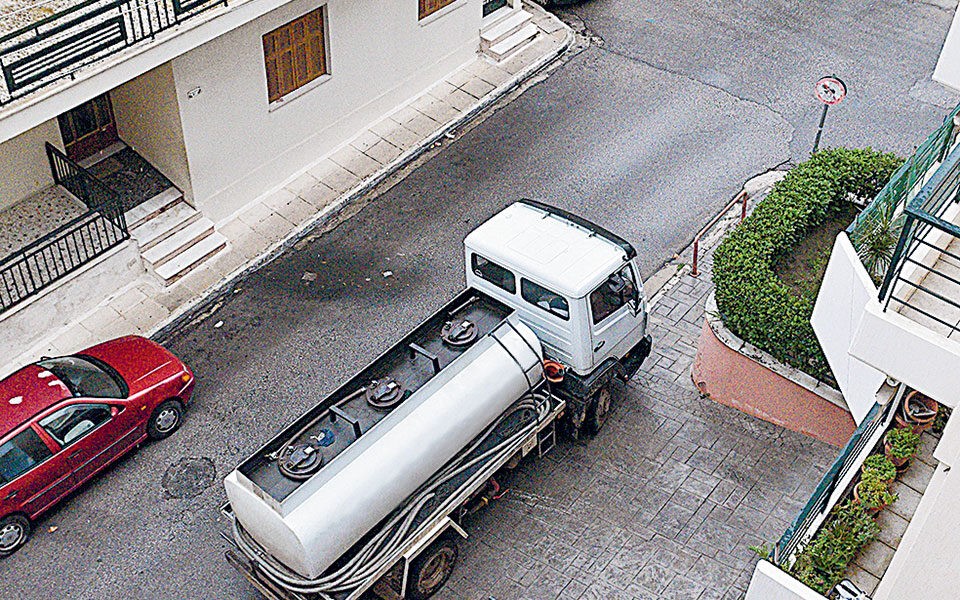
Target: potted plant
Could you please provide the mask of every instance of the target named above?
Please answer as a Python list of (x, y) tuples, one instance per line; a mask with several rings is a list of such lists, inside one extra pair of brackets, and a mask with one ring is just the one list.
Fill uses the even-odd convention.
[(905, 395), (895, 416), (896, 421), (901, 427), (909, 426), (920, 432), (930, 428), (933, 424), (939, 409), (939, 405), (936, 401), (917, 391), (913, 390)]
[(885, 454), (894, 465), (898, 468), (903, 467), (914, 456), (918, 453), (920, 446), (920, 435), (908, 427), (891, 429), (884, 437), (884, 446)]
[(880, 480), (871, 472), (864, 475), (861, 480), (854, 488), (854, 499), (862, 505), (866, 511), (872, 514), (877, 513), (885, 507), (893, 502), (897, 500), (897, 495), (890, 493), (887, 484)]
[(879, 454), (875, 454), (868, 457), (864, 462), (862, 466), (863, 477), (874, 477), (888, 485), (896, 478), (896, 467), (886, 455)]

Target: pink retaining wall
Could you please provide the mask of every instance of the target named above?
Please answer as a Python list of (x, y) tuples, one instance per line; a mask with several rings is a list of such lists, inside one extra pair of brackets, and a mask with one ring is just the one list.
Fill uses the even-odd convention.
[(836, 446), (842, 446), (848, 441), (856, 426), (852, 417), (848, 411), (732, 349), (719, 340), (705, 318), (691, 375), (694, 383), (701, 392), (715, 401), (761, 419), (810, 436)]

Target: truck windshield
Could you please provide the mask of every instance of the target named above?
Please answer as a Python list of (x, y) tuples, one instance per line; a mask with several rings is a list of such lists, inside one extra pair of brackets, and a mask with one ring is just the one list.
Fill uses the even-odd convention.
[(62, 382), (74, 396), (109, 398), (123, 398), (126, 394), (126, 386), (110, 368), (102, 363), (86, 357), (74, 356), (45, 359), (37, 364), (41, 367), (48, 370)]

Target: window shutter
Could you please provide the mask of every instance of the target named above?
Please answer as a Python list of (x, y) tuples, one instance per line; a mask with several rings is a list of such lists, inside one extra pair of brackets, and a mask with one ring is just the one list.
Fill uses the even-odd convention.
[(273, 102), (326, 73), (326, 63), (322, 12), (321, 8), (264, 35), (263, 42), (269, 101)]

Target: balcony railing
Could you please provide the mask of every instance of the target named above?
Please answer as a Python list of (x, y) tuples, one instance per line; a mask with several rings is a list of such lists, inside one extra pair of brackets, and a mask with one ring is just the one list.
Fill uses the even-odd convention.
[(960, 147), (956, 147), (946, 158), (928, 181), (904, 209), (905, 221), (891, 263), (880, 289), (879, 296), (885, 310), (891, 306), (906, 316), (919, 316), (931, 320), (930, 325), (942, 331), (948, 336), (960, 329), (960, 228), (953, 222), (959, 219), (958, 192), (960, 188)]
[(130, 238), (121, 202), (116, 194), (48, 143), (47, 151), (55, 181), (81, 200), (89, 208), (86, 212), (44, 236), (0, 260), (0, 312), (15, 306)]
[(930, 174), (931, 167), (944, 160), (950, 148), (956, 140), (958, 130), (953, 120), (960, 114), (959, 104), (945, 119), (939, 128), (931, 133), (927, 138), (894, 174), (877, 196), (856, 218), (846, 230), (855, 246), (860, 237), (882, 220), (892, 220), (893, 216), (902, 213), (908, 201), (917, 190), (918, 184), (922, 184)]
[(885, 405), (875, 404), (854, 432), (850, 439), (821, 480), (805, 506), (793, 521), (774, 548), (773, 553), (773, 562), (784, 569), (789, 568), (800, 549), (811, 540), (819, 527), (838, 500), (845, 492), (855, 473), (851, 473), (861, 465), (893, 418), (893, 408), (899, 403), (899, 395)]
[(0, 88), (0, 106), (67, 77), (74, 77), (79, 69), (146, 40), (153, 39), (158, 33), (171, 28), (214, 6), (227, 4), (226, 0), (83, 0), (74, 6), (34, 22), (0, 37), (0, 68), (3, 74), (3, 84)]

